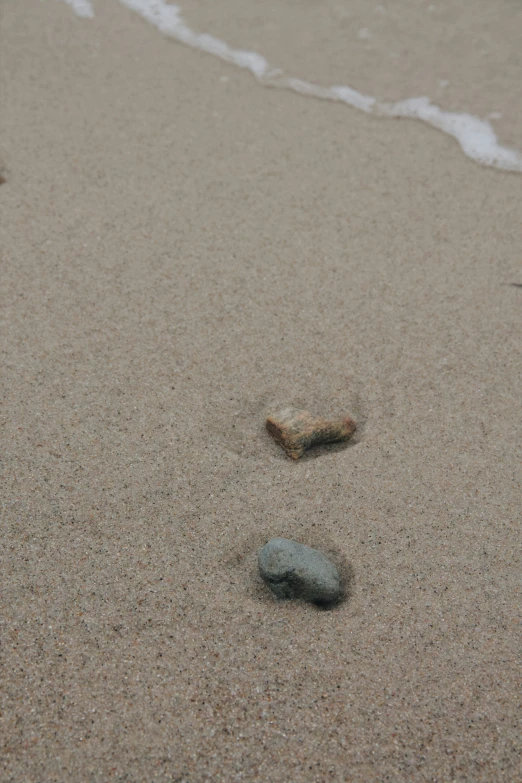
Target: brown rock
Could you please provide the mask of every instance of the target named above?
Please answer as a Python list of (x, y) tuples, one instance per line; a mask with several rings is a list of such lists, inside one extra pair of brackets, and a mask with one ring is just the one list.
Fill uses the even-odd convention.
[(339, 442), (349, 440), (357, 428), (355, 422), (348, 416), (330, 420), (314, 416), (307, 411), (289, 407), (269, 415), (266, 421), (267, 428), (270, 433), (292, 459), (296, 460), (301, 457), (306, 450), (316, 444)]

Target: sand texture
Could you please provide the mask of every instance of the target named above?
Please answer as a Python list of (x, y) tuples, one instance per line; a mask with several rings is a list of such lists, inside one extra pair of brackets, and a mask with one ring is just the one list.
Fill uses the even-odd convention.
[[(452, 139), (417, 122), (380, 120), (340, 106), (257, 85), (250, 75), (171, 41), (115, 1), (99, 0), (93, 20), (81, 20), (58, 0), (2, 2), (0, 64), (1, 355), (0, 396), (2, 527), (0, 780), (4, 783), (316, 783), (514, 783), (521, 780), (521, 390), (522, 176), (483, 168), (467, 159)], [(291, 538), (323, 551), (340, 569), (348, 598), (332, 611), (275, 599), (257, 572), (257, 552), (272, 537)], [(293, 462), (265, 429), (268, 414), (290, 406), (330, 417), (352, 414), (358, 429), (349, 443), (316, 447)], [(288, 66), (275, 38), (269, 58)], [(512, 115), (509, 142), (520, 141)]]

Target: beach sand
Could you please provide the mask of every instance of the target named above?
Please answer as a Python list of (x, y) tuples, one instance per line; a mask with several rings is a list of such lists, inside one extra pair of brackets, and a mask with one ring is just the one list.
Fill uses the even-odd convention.
[[(417, 122), (375, 119), (348, 108), (257, 85), (249, 74), (169, 40), (118, 3), (98, 3), (94, 20), (79, 20), (64, 3), (27, 0), (2, 4), (0, 33), (2, 266), (1, 270), (2, 644), (1, 778), (7, 783), (138, 781), (307, 783), (311, 781), (511, 783), (521, 779), (520, 399), (522, 287), (521, 230), (522, 176), (479, 166), (465, 157), (454, 140)], [(272, 535), (293, 538), (327, 552), (343, 571), (349, 599), (331, 612), (273, 598), (257, 574), (257, 551)], [(266, 415), (289, 404), (323, 415), (351, 414), (359, 425), (350, 445), (318, 448), (294, 464), (264, 430)]]

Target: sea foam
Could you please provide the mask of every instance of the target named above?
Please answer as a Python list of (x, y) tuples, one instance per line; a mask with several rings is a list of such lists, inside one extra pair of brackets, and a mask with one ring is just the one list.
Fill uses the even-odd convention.
[[(226, 62), (247, 70), (263, 85), (292, 91), (319, 99), (340, 102), (369, 114), (384, 117), (409, 118), (422, 121), (456, 139), (465, 155), (480, 164), (514, 172), (522, 172), (522, 155), (517, 151), (500, 145), (491, 123), (467, 113), (449, 112), (431, 103), (428, 97), (418, 97), (396, 102), (384, 102), (363, 94), (351, 87), (342, 85), (327, 87), (285, 75), (280, 69), (272, 67), (262, 55), (252, 51), (232, 49), (223, 41), (209, 34), (197, 33), (187, 26), (182, 17), (180, 6), (168, 4), (165, 0), (118, 0), (121, 4), (136, 12), (164, 34), (186, 45), (217, 57)], [(91, 0), (65, 0), (79, 16), (90, 17), (94, 15)]]
[(89, 0), (64, 0), (75, 12), (79, 16), (85, 18), (93, 18), (94, 14), (92, 4)]

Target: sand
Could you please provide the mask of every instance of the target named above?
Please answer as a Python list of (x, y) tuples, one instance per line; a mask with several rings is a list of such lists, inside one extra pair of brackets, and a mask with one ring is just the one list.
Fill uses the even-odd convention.
[[(1, 5), (1, 225), (2, 638), (1, 779), (7, 783), (263, 781), (277, 783), (321, 781), (510, 783), (521, 779), (520, 409), (522, 288), (520, 244), (522, 176), (481, 167), (466, 158), (453, 140), (416, 122), (379, 120), (345, 108), (258, 86), (248, 74), (168, 40), (117, 3), (98, 3), (94, 20), (79, 20), (64, 3), (27, 0)], [(257, 574), (257, 550), (272, 536), (290, 537), (321, 549), (342, 568), (349, 599), (332, 611), (274, 599)], [(269, 411), (291, 404), (326, 416), (350, 413), (359, 423), (351, 444), (317, 448), (294, 464), (263, 429)]]

